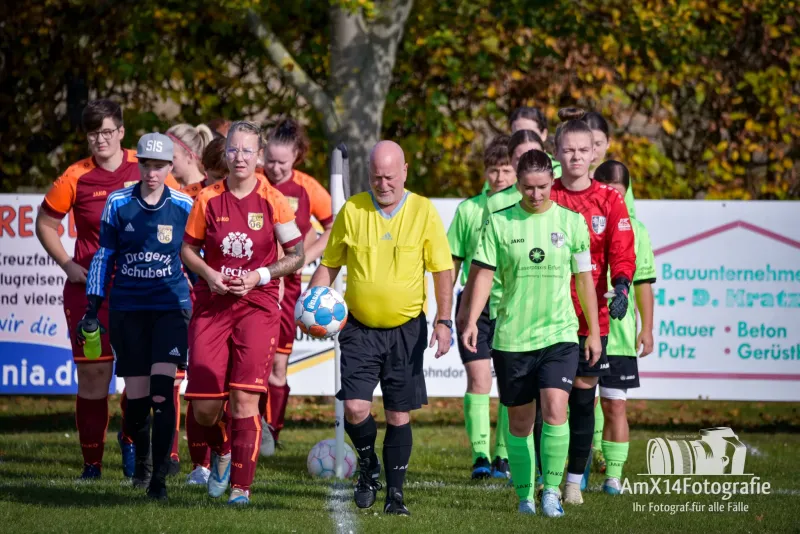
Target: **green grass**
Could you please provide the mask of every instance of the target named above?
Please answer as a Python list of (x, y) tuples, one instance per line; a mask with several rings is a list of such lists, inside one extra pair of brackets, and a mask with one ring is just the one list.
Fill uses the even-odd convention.
[[(529, 532), (540, 528), (552, 532), (727, 532), (800, 532), (794, 511), (800, 492), (796, 455), (800, 447), (797, 406), (788, 404), (681, 402), (648, 402), (632, 409), (644, 429), (634, 429), (625, 474), (633, 482), (649, 478), (635, 475), (646, 471), (645, 448), (648, 438), (696, 435), (704, 426), (730, 424), (749, 448), (746, 469), (772, 484), (772, 495), (734, 496), (731, 500), (748, 504), (747, 512), (692, 513), (633, 512), (634, 503), (677, 504), (694, 501), (708, 506), (722, 498), (698, 495), (625, 496), (610, 497), (596, 491), (586, 493), (583, 507), (565, 507), (566, 516), (559, 520), (517, 515), (515, 492), (495, 482), (470, 482), (468, 445), (458, 413), (459, 401), (434, 400), (431, 406), (415, 414), (414, 451), (407, 480), (406, 499), (412, 518), (385, 517), (380, 511), (381, 500), (370, 511), (357, 510), (352, 503), (350, 484), (339, 487), (307, 476), (305, 466), (306, 455), (316, 441), (334, 436), (332, 427), (324, 425), (333, 411), (330, 403), (316, 399), (292, 399), (291, 421), (282, 435), (285, 446), (276, 457), (260, 461), (249, 509), (229, 509), (222, 500), (210, 500), (202, 489), (182, 485), (189, 466), (185, 464), (181, 478), (170, 481), (168, 504), (154, 504), (123, 482), (115, 434), (120, 422), (116, 410), (109, 427), (103, 481), (90, 484), (76, 484), (81, 462), (72, 413), (73, 399), (0, 397), (0, 532), (228, 532), (341, 532), (331, 507), (349, 512), (354, 532), (515, 532)], [(602, 475), (592, 477), (592, 486), (600, 487)], [(182, 458), (189, 459), (182, 439)]]

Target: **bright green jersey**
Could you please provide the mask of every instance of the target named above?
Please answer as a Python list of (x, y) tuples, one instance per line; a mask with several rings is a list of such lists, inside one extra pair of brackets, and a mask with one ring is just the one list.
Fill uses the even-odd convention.
[[(628, 356), (637, 357), (636, 336), (637, 327), (634, 306), (636, 285), (643, 283), (654, 283), (656, 279), (655, 259), (649, 235), (644, 225), (636, 219), (630, 218), (631, 223), (634, 234), (634, 244), (636, 256), (636, 268), (631, 289), (629, 295), (630, 302), (626, 316), (621, 320), (610, 320), (609, 331), (607, 351), (608, 356)], [(609, 275), (609, 287), (611, 287), (610, 274)]]
[(635, 218), (635, 207), (632, 184), (628, 186), (624, 199), (628, 213), (631, 219)]
[[(485, 210), (483, 216), (483, 229), (488, 228), (489, 217), (493, 213), (502, 210), (519, 203), (522, 197), (515, 183), (515, 184), (494, 194), (487, 199)], [(496, 319), (498, 306), (503, 294), (503, 287), (499, 280), (498, 276), (495, 276), (493, 282), (489, 304), (489, 313), (491, 321)]]
[(476, 266), (493, 270), (504, 289), (498, 308), (497, 322), (492, 347), (502, 351), (525, 352), (544, 348), (560, 342), (577, 342), (578, 320), (572, 303), (570, 287), (572, 272), (591, 272), (590, 239), (587, 225), (582, 215), (553, 203), (545, 213), (533, 214), (526, 211), (518, 204), (492, 214), (488, 226), (473, 260)]
[(462, 286), (466, 285), (471, 262), (479, 241), (481, 232), (485, 219), (485, 215), (488, 197), (485, 192), (468, 199), (459, 204), (452, 222), (447, 232), (447, 236), (453, 258), (462, 262), (460, 280)]

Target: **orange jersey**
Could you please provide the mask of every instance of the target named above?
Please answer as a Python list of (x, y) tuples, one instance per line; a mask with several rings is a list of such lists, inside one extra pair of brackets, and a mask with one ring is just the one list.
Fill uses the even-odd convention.
[(202, 189), (208, 186), (207, 180), (205, 179), (200, 182), (193, 183), (186, 186), (181, 189), (182, 192), (195, 199)]
[(332, 223), (333, 219), (331, 197), (327, 190), (317, 181), (312, 177), (295, 169), (291, 178), (285, 182), (273, 186), (284, 195), (294, 211), (298, 228), (304, 237), (312, 229), (311, 216), (315, 217), (323, 227)]
[[(203, 248), (205, 261), (212, 269), (231, 277), (242, 277), (254, 270), (274, 263), (278, 258), (277, 243), (288, 249), (303, 240), (295, 222), (294, 214), (285, 197), (264, 179), (259, 177), (258, 183), (251, 193), (240, 199), (230, 193), (226, 179), (202, 190), (197, 196), (188, 220), (184, 237), (186, 244)], [(277, 279), (263, 286), (258, 286), (242, 298), (264, 309), (272, 309), (277, 302), (279, 283)], [(205, 280), (201, 279), (195, 287), (197, 298), (208, 296), (210, 291)], [(236, 296), (224, 297), (237, 301)]]
[[(123, 157), (121, 165), (114, 171), (108, 171), (97, 166), (93, 158), (81, 160), (71, 166), (54, 183), (46, 195), (41, 207), (48, 215), (60, 220), (73, 209), (77, 236), (73, 261), (88, 269), (92, 259), (99, 246), (99, 236), (100, 220), (108, 195), (115, 191), (132, 185), (140, 181), (140, 174), (134, 150), (123, 149)], [(180, 188), (172, 175), (168, 175), (165, 184), (175, 189)]]

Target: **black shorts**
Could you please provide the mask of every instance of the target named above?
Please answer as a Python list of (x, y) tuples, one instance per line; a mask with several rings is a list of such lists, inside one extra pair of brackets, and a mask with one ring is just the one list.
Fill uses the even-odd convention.
[(150, 376), (152, 365), (156, 363), (173, 363), (180, 369), (186, 369), (188, 358), (188, 326), (191, 315), (191, 310), (156, 310), (126, 311), (110, 310), (109, 315), (111, 343), (116, 361), (116, 375), (122, 377)]
[(601, 386), (609, 388), (622, 389), (630, 389), (640, 387), (638, 367), (638, 357), (617, 356), (609, 355), (610, 370), (609, 374), (601, 377), (599, 382)]
[(573, 384), (578, 363), (578, 345), (574, 343), (562, 342), (537, 350), (522, 352), (508, 352), (494, 349), (492, 354), (497, 380), (500, 402), (506, 406), (520, 406), (532, 402), (538, 395), (538, 389), (555, 388), (570, 392)]
[[(477, 322), (478, 331), (477, 346), (477, 353), (470, 352), (463, 344), (461, 337), (461, 332), (457, 332), (456, 338), (458, 348), (462, 363), (466, 363), (479, 360), (491, 359), (491, 347), (493, 339), (495, 327), (495, 320), (490, 320), (489, 309), (488, 301)], [(457, 295), (456, 313), (457, 315), (461, 304), (462, 292)]]
[(609, 375), (609, 364), (606, 349), (608, 342), (608, 336), (601, 336), (602, 348), (602, 356), (594, 366), (589, 367), (589, 361), (585, 359), (584, 344), (587, 336), (579, 336), (579, 348), (580, 354), (578, 368), (576, 374), (579, 377), (600, 377)]
[(372, 401), (375, 388), (380, 383), (383, 396), (384, 408), (391, 411), (406, 412), (420, 408), (427, 403), (427, 394), (423, 370), (424, 352), (428, 344), (425, 313), (397, 327), (384, 329), (367, 327), (350, 315), (338, 338), (341, 351), (341, 388), (335, 396), (340, 400), (363, 400)]

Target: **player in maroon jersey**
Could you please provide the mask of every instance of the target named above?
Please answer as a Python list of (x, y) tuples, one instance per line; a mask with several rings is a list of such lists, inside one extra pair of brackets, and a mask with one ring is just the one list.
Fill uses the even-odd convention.
[[(109, 194), (140, 181), (140, 174), (135, 152), (121, 148), (125, 132), (122, 111), (118, 104), (110, 100), (103, 99), (90, 102), (82, 112), (82, 126), (87, 135), (91, 157), (71, 165), (53, 185), (46, 195), (36, 219), (36, 234), (45, 251), (67, 274), (63, 298), (68, 330), (72, 335), (87, 308), (86, 287), (86, 276), (92, 259), (99, 246), (100, 219)], [(78, 373), (78, 393), (76, 403), (76, 423), (84, 460), (82, 479), (95, 479), (101, 476), (103, 452), (109, 418), (108, 397), (114, 358), (107, 333), (102, 336), (102, 352), (99, 358), (91, 360), (86, 358), (74, 335), (71, 336), (73, 357)], [(74, 213), (77, 235), (73, 257), (64, 249), (58, 234), (59, 223), (71, 209)], [(129, 477), (133, 475), (135, 457), (131, 439), (125, 439), (123, 432), (118, 435), (123, 454), (123, 473)], [(101, 324), (108, 325), (108, 309), (105, 301), (97, 314)], [(171, 174), (166, 183), (169, 187), (178, 188)]]
[[(276, 348), (279, 329), (279, 278), (298, 270), (304, 262), (303, 242), (291, 208), (283, 195), (255, 173), (258, 156), (263, 147), (259, 127), (251, 122), (241, 121), (233, 124), (228, 132), (226, 150), (229, 174), (225, 180), (204, 189), (198, 194), (186, 228), (182, 256), (186, 266), (201, 277), (194, 288), (195, 300), (189, 331), (190, 358), (186, 398), (192, 401), (195, 419), (207, 429), (206, 438), (212, 452), (211, 473), (208, 482), (208, 495), (219, 498), (231, 484), (230, 504), (248, 504), (257, 461), (262, 431), (258, 405), (260, 394), (266, 393), (267, 371)], [(229, 397), (231, 415), (230, 440), (224, 441), (224, 400)], [(285, 250), (287, 256), (278, 260), (276, 238)]]
[[(601, 358), (597, 361), (580, 360), (569, 402), (570, 446), (568, 471), (563, 502), (570, 504), (582, 504), (580, 484), (590, 455), (594, 428), (594, 406), (595, 392), (599, 377), (610, 372), (605, 348), (608, 337), (609, 318), (620, 319), (626, 315), (628, 303), (628, 291), (635, 269), (634, 240), (628, 213), (622, 196), (614, 189), (594, 181), (589, 176), (589, 169), (594, 156), (592, 131), (586, 123), (580, 120), (585, 112), (574, 107), (559, 111), (559, 116), (564, 122), (558, 127), (555, 138), (556, 156), (562, 167), (562, 176), (551, 189), (551, 199), (561, 205), (584, 215), (590, 230), (593, 274), (597, 295), (603, 350)], [(578, 299), (573, 278), (572, 287), (573, 302), (580, 321), (579, 336), (582, 351), (589, 330)], [(609, 304), (606, 296), (609, 267), (610, 268), (614, 296)]]
[[(302, 162), (308, 150), (308, 139), (301, 125), (291, 119), (284, 119), (269, 133), (264, 153), (264, 171), (271, 184), (286, 197), (295, 214), (295, 221), (305, 241), (305, 264), (310, 264), (319, 258), (324, 250), (333, 224), (331, 197), (327, 190), (312, 177), (297, 170), (295, 166)], [(301, 271), (283, 277), (285, 292), (281, 304), (281, 325), (278, 345), (269, 379), (267, 412), (269, 433), (264, 433), (261, 451), (262, 455), (269, 456), (274, 454), (276, 442), (283, 427), (286, 408), (290, 389), (287, 383), (287, 368), (295, 337), (296, 329), (294, 317), (294, 308), (301, 292)], [(311, 216), (315, 217), (323, 227), (324, 231), (318, 239), (311, 223)]]

